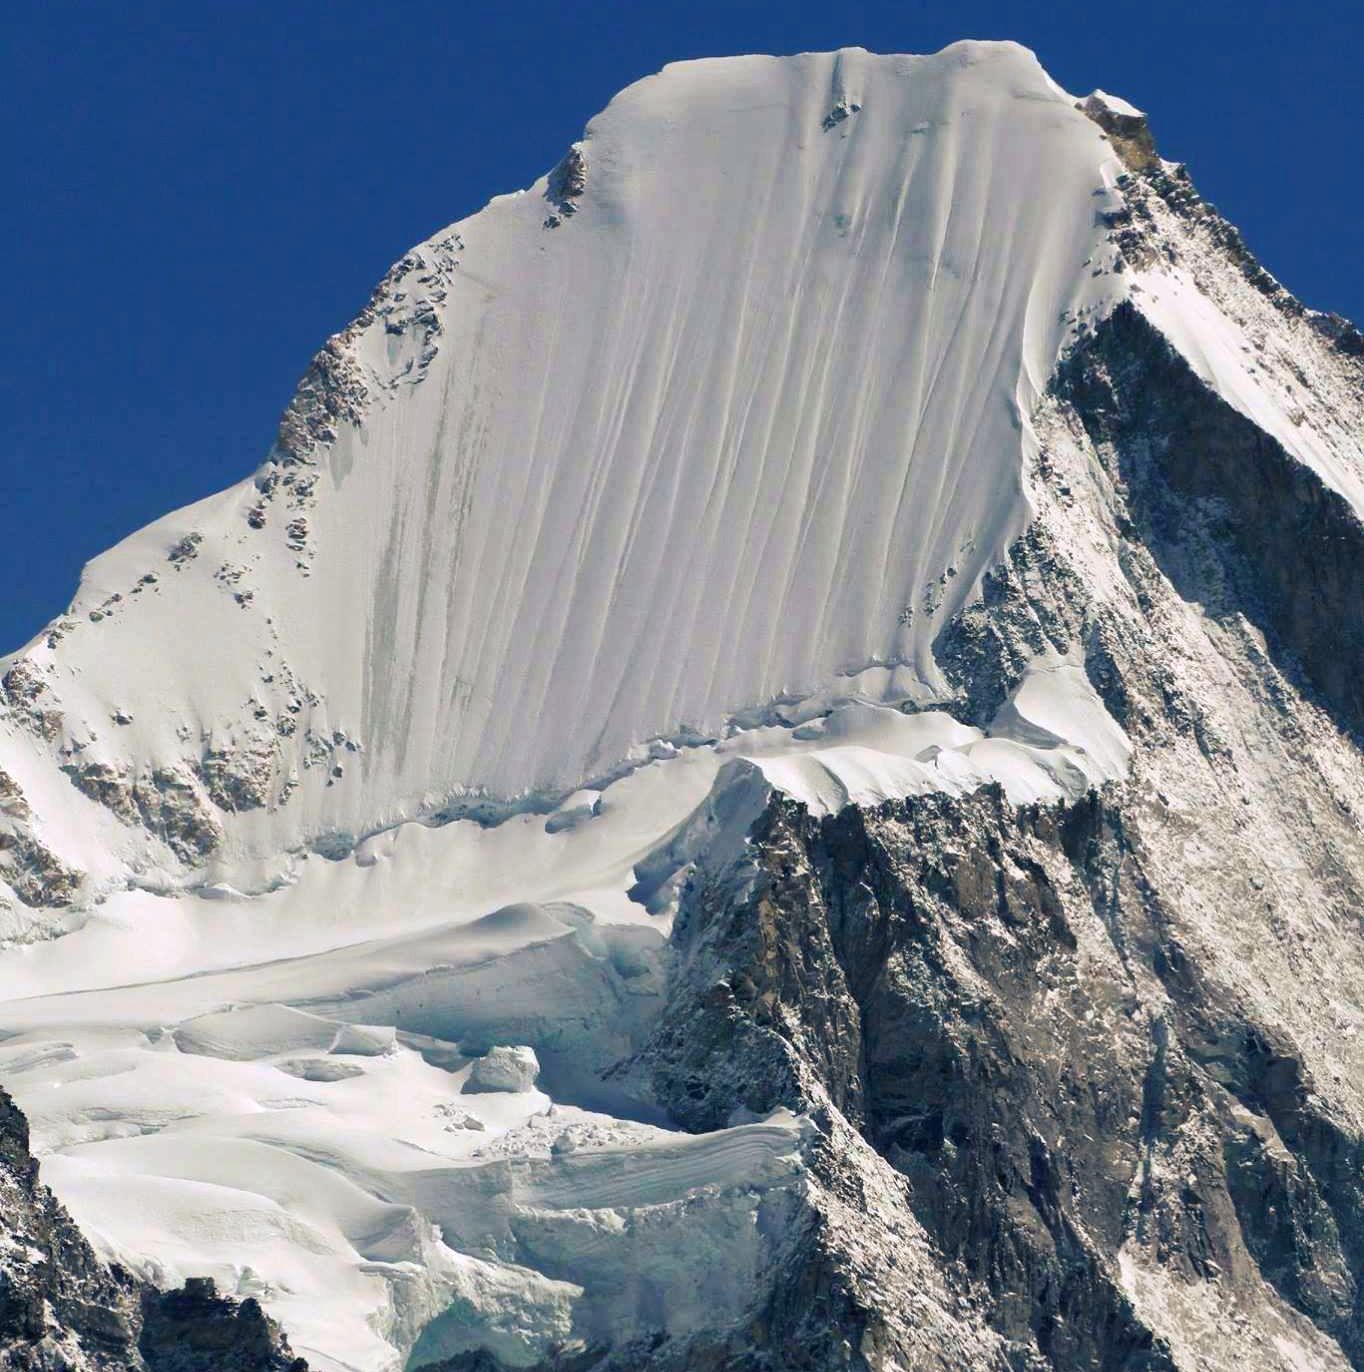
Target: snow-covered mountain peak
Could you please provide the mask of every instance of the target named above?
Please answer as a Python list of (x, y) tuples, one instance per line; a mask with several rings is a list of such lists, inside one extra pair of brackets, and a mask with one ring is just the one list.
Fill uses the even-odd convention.
[(1030, 412), (1077, 320), (1103, 313), (1118, 293), (1103, 212), (1118, 205), (1105, 138), (1022, 47), (963, 42), (930, 57), (877, 56), (861, 50), (675, 64), (619, 94), (551, 174), (420, 245), (396, 264), (360, 317), (320, 352), (286, 413), (275, 449), (254, 479), (153, 524), (89, 566), (71, 613), (22, 657), (43, 692), (49, 738), (15, 740), (17, 774), (58, 765), (103, 806), (156, 831), (168, 787), (173, 810), (203, 812), (173, 846), (181, 860), (237, 850), (259, 854), (479, 801), (557, 795), (620, 767), (651, 740), (699, 737), (876, 668), (878, 698), (931, 702), (948, 694), (931, 643), (1030, 518), (1021, 478)]
[[(681, 63), (622, 92), (542, 179), (412, 249), (310, 365), (263, 465), (235, 488), (166, 517), (90, 564), (71, 610), (0, 667), (0, 1074), (30, 1117), (45, 1176), (109, 1257), (161, 1284), (210, 1276), (235, 1300), (260, 1300), (317, 1368), (336, 1369), (839, 1367), (1289, 1369), (1361, 1366), (1361, 967), (1364, 487), (1360, 333), (1293, 300), (1155, 144), (1139, 110), (1102, 90), (1076, 100), (1014, 44), (961, 43), (927, 58), (843, 52)], [(40, 1293), (29, 1258), (0, 1242), (0, 1279)]]

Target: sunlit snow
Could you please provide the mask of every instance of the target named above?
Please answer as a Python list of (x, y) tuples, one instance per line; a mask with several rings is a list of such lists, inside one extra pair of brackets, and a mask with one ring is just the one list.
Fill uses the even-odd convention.
[[(746, 826), (775, 791), (824, 816), (845, 806), (997, 785), (1016, 804), (1072, 798), (1126, 774), (1131, 747), (1075, 661), (1042, 652), (985, 728), (958, 720), (932, 645), (1031, 519), (1024, 477), (1034, 409), (1066, 345), (1128, 293), (1207, 380), (1364, 509), (1354, 470), (1229, 342), (1236, 327), (1176, 269), (1119, 270), (1107, 218), (1123, 204), (1114, 148), (1023, 48), (964, 42), (928, 58), (842, 53), (684, 63), (628, 88), (587, 129), (571, 205), (545, 179), (434, 236), (383, 289), (385, 306), (336, 345), (365, 385), (360, 417), (343, 415), (270, 503), (260, 489), (286, 470), (279, 451), (255, 479), (157, 522), (90, 565), (70, 616), (21, 655), (42, 685), (51, 734), (0, 725), (0, 763), (32, 810), (31, 832), (86, 877), (72, 908), (35, 913), (0, 952), (0, 1076), (31, 1117), (47, 1178), (104, 1250), (167, 1280), (209, 1273), (231, 1292), (260, 1295), (316, 1367), (382, 1369), (480, 1344), (523, 1364), (563, 1338), (630, 1335), (622, 1284), (648, 1282), (656, 1254), (669, 1329), (693, 1328), (743, 1298), (760, 1225), (778, 1226), (798, 1176), (802, 1121), (780, 1116), (692, 1138), (671, 1132), (628, 1073), (604, 1080), (661, 1002), (671, 918), (688, 871), (742, 845)], [(67, 772), (105, 764), (117, 776), (251, 758), (264, 799), (214, 812), (222, 840), (197, 864), (72, 785)], [(528, 1089), (465, 1090), (482, 1052), (533, 1047), (540, 1075)], [(458, 204), (458, 156), (451, 155), (432, 195)]]

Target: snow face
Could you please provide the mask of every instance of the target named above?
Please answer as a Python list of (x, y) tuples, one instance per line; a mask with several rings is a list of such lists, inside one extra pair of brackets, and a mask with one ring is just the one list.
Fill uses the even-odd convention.
[[(986, 728), (954, 719), (930, 645), (1031, 517), (1024, 481), (1033, 409), (1067, 340), (1126, 293), (1102, 215), (1120, 206), (1111, 148), (1027, 52), (1010, 45), (959, 44), (933, 57), (878, 57), (862, 52), (685, 63), (623, 92), (551, 176), (441, 233), (397, 264), (366, 311), (309, 372), (270, 460), (252, 481), (163, 519), (90, 565), (71, 613), (6, 667), (25, 706), (0, 723), (0, 758), (45, 849), (87, 874), (84, 898), (0, 954), (0, 1073), (32, 1118), (48, 1180), (108, 1252), (171, 1281), (202, 1273), (265, 1302), (316, 1366), (383, 1369), (480, 1345), (523, 1365), (566, 1338), (698, 1327), (748, 1293), (795, 1203), (802, 1122), (783, 1118), (683, 1139), (652, 1123), (646, 1090), (601, 1074), (629, 1057), (663, 996), (670, 915), (692, 865), (729, 857), (774, 789), (824, 815), (847, 805), (998, 784), (1017, 803), (1072, 797), (1125, 773), (1131, 748), (1073, 660), (1042, 654)], [(483, 803), (501, 823), (457, 817)]]
[[(825, 700), (817, 716), (735, 731), (725, 739), (685, 748), (669, 747), (599, 792), (571, 794), (555, 812), (520, 814), (490, 828), (470, 819), (432, 828), (415, 820), (376, 834), (336, 857), (295, 851), (236, 874), (243, 887), (212, 881), (186, 895), (142, 885), (118, 892), (80, 916), (80, 926), (56, 940), (9, 948), (0, 960), (0, 1000), (47, 997), (135, 982), (132, 1005), (154, 984), (259, 963), (264, 968), (248, 992), (234, 982), (193, 987), (194, 995), (165, 1006), (166, 1023), (180, 1023), (199, 1010), (201, 992), (211, 1005), (235, 999), (289, 999), (308, 1004), (354, 994), (381, 995), (393, 976), (413, 976), (434, 966), (477, 968), (578, 928), (608, 923), (625, 942), (660, 949), (667, 929), (637, 890), (643, 871), (683, 833), (715, 838), (703, 820), (738, 775), (757, 779), (754, 806), (776, 789), (818, 813), (931, 792), (961, 794), (997, 782), (1015, 803), (1076, 798), (1090, 788), (1125, 775), (1132, 747), (1090, 686), (1080, 665), (1049, 653), (1031, 663), (1019, 686), (985, 730), (963, 724), (943, 709), (908, 714), (849, 696)], [(535, 989), (503, 986), (501, 1013), (510, 1023), (513, 1000), (534, 1018)], [(292, 1037), (285, 1048), (326, 1046)], [(751, 812), (732, 836), (741, 843)]]
[(0, 1075), (29, 1114), (48, 1181), (108, 1254), (165, 1282), (207, 1273), (229, 1292), (257, 1297), (288, 1326), (293, 1345), (321, 1368), (390, 1369), (419, 1342), (424, 1359), (484, 1345), (521, 1364), (567, 1338), (647, 1333), (663, 1317), (675, 1333), (727, 1316), (781, 1236), (798, 1186), (800, 1121), (778, 1120), (690, 1139), (635, 1121), (652, 1110), (640, 1086), (603, 1087), (602, 1072), (629, 1058), (662, 1002), (670, 920), (681, 884), (695, 865), (729, 861), (774, 788), (819, 812), (933, 791), (961, 794), (996, 781), (1017, 802), (1072, 796), (1125, 772), (1130, 748), (1076, 664), (1050, 654), (1037, 660), (987, 730), (966, 726), (941, 709), (908, 714), (851, 697), (821, 701), (821, 713), (658, 754), (602, 790), (571, 795), (551, 815), (520, 814), (499, 825), (405, 823), (334, 857), (284, 854), (251, 894), (218, 882), (186, 895), (131, 888), (109, 898), (62, 939), (9, 948), (0, 959)]
[[(16, 1035), (0, 1046), (0, 1072), (22, 1092), (42, 1151), (45, 1178), (107, 1254), (165, 1283), (205, 1273), (239, 1296), (253, 1295), (288, 1323), (294, 1347), (321, 1369), (395, 1369), (418, 1340), (429, 1357), (482, 1345), (524, 1364), (567, 1337), (646, 1332), (662, 1317), (679, 1332), (739, 1309), (773, 1235), (780, 1235), (799, 1180), (800, 1121), (787, 1118), (691, 1138), (555, 1101), (537, 1088), (489, 1090), (476, 1073), (492, 1054), (525, 1062), (530, 1049), (510, 1043), (472, 1060), (457, 1041), (413, 1031), (378, 1033), (361, 1015), (420, 1021), (423, 1003), (462, 1008), (419, 974), (398, 988), (403, 1010), (356, 994), (328, 1007), (343, 1019), (274, 1003), (221, 1004), (267, 990), (259, 967), (233, 975), (82, 997), (80, 1005), (37, 1002), (6, 1016)], [(505, 1018), (498, 994), (528, 980), (526, 959), (497, 960), (483, 992)], [(568, 924), (551, 927), (565, 977), (585, 980), (586, 953)], [(317, 986), (316, 968), (292, 966), (289, 990), (300, 997)], [(536, 989), (549, 1015), (579, 1011), (543, 982)], [(169, 1030), (158, 1020), (210, 1005)], [(370, 949), (371, 973), (384, 961), (381, 949)]]
[[(441, 233), (406, 258), (305, 382), (272, 460), (255, 480), (165, 518), (90, 565), (61, 641), (28, 651), (60, 718), (66, 765), (144, 773), (152, 763), (178, 768), (220, 835), (195, 836), (191, 846), (259, 858), (326, 835), (359, 836), (404, 818), (489, 798), (562, 794), (606, 776), (652, 740), (716, 735), (727, 721), (882, 670), (874, 699), (934, 700), (944, 688), (929, 645), (1030, 517), (1021, 478), (1031, 408), (1076, 320), (1121, 294), (1098, 212), (1119, 204), (1102, 135), (1021, 47), (964, 42), (931, 57), (881, 57), (862, 52), (694, 62), (671, 67), (620, 94), (553, 175)], [(98, 871), (109, 841), (91, 816), (53, 842), (78, 867)], [(175, 868), (159, 845), (124, 858)], [(0, 740), (4, 765), (30, 743)]]

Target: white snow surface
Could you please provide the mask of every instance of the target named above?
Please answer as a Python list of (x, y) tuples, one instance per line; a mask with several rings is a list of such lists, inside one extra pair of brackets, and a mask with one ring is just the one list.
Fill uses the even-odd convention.
[[(271, 854), (325, 832), (360, 834), (469, 796), (557, 795), (611, 773), (652, 740), (715, 735), (731, 717), (810, 695), (880, 664), (882, 698), (933, 701), (945, 687), (929, 644), (1029, 520), (1021, 476), (1031, 410), (1079, 313), (1105, 309), (1120, 289), (1090, 264), (1111, 258), (1097, 211), (1117, 205), (1108, 145), (1022, 47), (968, 41), (927, 57), (840, 53), (685, 62), (627, 88), (586, 129), (586, 187), (568, 216), (546, 198), (547, 181), (502, 198), (423, 245), (389, 296), (437, 318), (433, 356), (418, 356), (421, 326), (405, 315), (376, 318), (342, 342), (370, 392), (360, 422), (338, 419), (311, 494), (270, 504), (263, 529), (246, 522), (260, 495), (250, 481), (152, 524), (88, 566), (64, 639), (28, 649), (64, 712), (64, 743), (84, 760), (139, 766), (221, 748), (265, 757), (274, 798), (298, 784), (287, 803), (225, 818), (225, 852)], [(309, 743), (339, 734), (355, 746), (309, 768)], [(200, 535), (195, 557), (168, 564), (168, 551), (187, 534)], [(273, 725), (291, 710), (299, 730), (282, 744)], [(26, 747), (0, 739), (0, 766)], [(287, 547), (296, 507), (307, 524)]]
[[(719, 742), (667, 750), (585, 800), (574, 793), (552, 814), (521, 813), (491, 827), (467, 819), (435, 827), (414, 821), (374, 834), (337, 859), (300, 850), (237, 872), (245, 890), (219, 882), (185, 892), (133, 885), (80, 912), (80, 925), (59, 939), (10, 946), (0, 956), (0, 1029), (8, 1027), (9, 1003), (130, 984), (133, 1003), (153, 984), (259, 963), (271, 997), (305, 1000), (374, 992), (391, 978), (439, 965), (501, 958), (545, 937), (547, 929), (524, 911), (552, 905), (590, 912), (582, 918), (641, 929), (645, 942), (658, 944), (668, 929), (631, 897), (639, 872), (737, 787), (759, 805), (775, 789), (805, 804), (815, 815), (930, 792), (961, 794), (997, 783), (1016, 804), (1075, 797), (1125, 774), (1132, 747), (1089, 684), (1081, 665), (1052, 654), (1037, 659), (987, 730), (966, 726), (942, 709), (911, 713), (845, 696), (811, 719), (744, 729)], [(199, 1004), (205, 989), (197, 985), (165, 1012), (177, 1023)], [(563, 935), (567, 926), (551, 920), (548, 932)]]
[[(268, 503), (253, 480), (165, 518), (92, 563), (60, 632), (13, 657), (37, 674), (53, 735), (0, 723), (0, 766), (22, 793), (32, 835), (88, 876), (80, 899), (27, 942), (0, 948), (0, 1076), (30, 1115), (46, 1178), (106, 1251), (169, 1280), (204, 1273), (265, 1303), (316, 1367), (383, 1369), (481, 1344), (520, 1364), (567, 1338), (626, 1337), (642, 1311), (680, 1332), (723, 1315), (755, 1285), (761, 1234), (777, 1232), (798, 1173), (802, 1121), (779, 1118), (690, 1139), (664, 1131), (629, 1091), (599, 1081), (660, 1002), (670, 917), (685, 873), (732, 850), (773, 789), (827, 814), (845, 805), (997, 784), (1018, 803), (1072, 796), (1125, 773), (1131, 748), (1074, 661), (1043, 653), (987, 729), (954, 719), (930, 644), (1031, 518), (1024, 482), (1035, 406), (1067, 342), (1131, 291), (1100, 216), (1122, 205), (1112, 147), (1023, 48), (963, 42), (927, 58), (861, 52), (683, 63), (627, 89), (586, 130), (582, 193), (560, 197), (561, 176), (501, 199), (418, 248), (381, 288), (381, 306), (336, 343), (367, 395)], [(1133, 299), (1218, 390), (1364, 510), (1359, 441), (1318, 428), (1289, 368), (1249, 362), (1234, 344), (1240, 284), (1211, 296), (1183, 266), (1144, 271)], [(266, 794), (258, 809), (213, 811), (224, 840), (197, 869), (72, 786), (60, 766), (197, 767), (212, 753), (250, 761)], [(542, 1070), (525, 1091), (464, 1089), (488, 1050)], [(449, 816), (483, 799), (504, 803), (493, 826)]]
[[(784, 1118), (692, 1139), (640, 1122), (641, 1102), (603, 1088), (599, 1073), (630, 1053), (633, 1033), (661, 1003), (667, 937), (679, 882), (696, 865), (731, 857), (774, 787), (821, 812), (932, 791), (960, 794), (996, 782), (1019, 803), (1074, 795), (1123, 773), (1131, 748), (1076, 664), (1051, 655), (1037, 660), (987, 731), (965, 726), (940, 709), (908, 714), (853, 698), (824, 701), (815, 717), (743, 730), (715, 743), (668, 749), (596, 793), (570, 795), (552, 815), (521, 813), (498, 825), (402, 823), (333, 860), (308, 851), (282, 856), (251, 895), (219, 882), (189, 894), (127, 888), (92, 908), (64, 938), (10, 947), (0, 957), (0, 1076), (29, 1114), (45, 1177), (105, 1252), (165, 1282), (208, 1273), (230, 1292), (256, 1296), (286, 1324), (295, 1347), (322, 1369), (398, 1367), (420, 1337), (423, 1358), (483, 1345), (523, 1363), (565, 1338), (622, 1337), (664, 1318), (676, 1333), (731, 1315), (756, 1282), (764, 1234), (779, 1233), (798, 1174), (801, 1122)], [(529, 1267), (522, 1244), (552, 1272), (573, 1271), (572, 1284)]]

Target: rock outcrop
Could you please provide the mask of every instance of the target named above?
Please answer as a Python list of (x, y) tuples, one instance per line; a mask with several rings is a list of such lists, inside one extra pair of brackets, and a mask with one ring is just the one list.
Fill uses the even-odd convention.
[(524, 1092), (533, 1089), (540, 1069), (537, 1057), (533, 1049), (526, 1046), (494, 1046), (480, 1058), (475, 1059), (465, 1086), (466, 1092)]
[(218, 1294), (211, 1279), (191, 1279), (179, 1290), (159, 1291), (120, 1267), (103, 1264), (61, 1205), (39, 1179), (38, 1165), (30, 1153), (27, 1121), (7, 1093), (0, 1088), (0, 1367), (18, 1372), (306, 1372), (307, 1362), (291, 1355), (286, 1338), (253, 1298), (240, 1302)]

